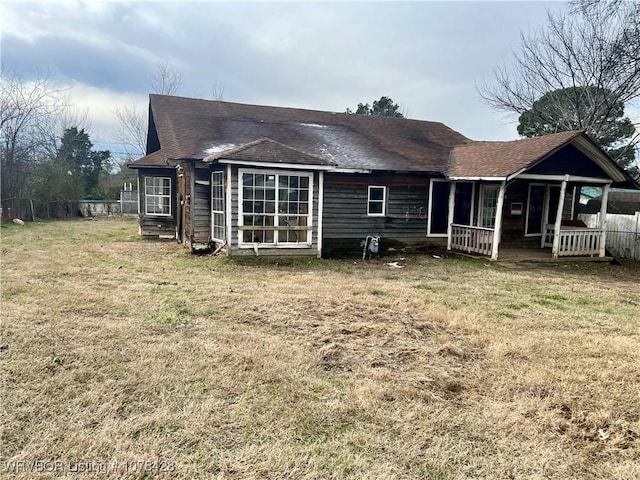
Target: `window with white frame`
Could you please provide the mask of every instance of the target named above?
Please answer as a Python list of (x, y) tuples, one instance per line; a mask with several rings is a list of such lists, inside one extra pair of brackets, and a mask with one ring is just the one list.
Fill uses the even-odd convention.
[(149, 215), (166, 216), (171, 216), (171, 179), (168, 177), (145, 177), (145, 214)]
[(286, 173), (275, 173), (252, 171), (240, 171), (240, 202), (241, 212), (240, 217), (241, 243), (259, 243), (277, 245), (311, 245), (312, 205), (312, 174)]
[(367, 215), (370, 216), (384, 216), (386, 209), (386, 186), (368, 186), (368, 192)]
[(225, 239), (225, 207), (224, 172), (220, 171), (212, 172), (211, 181), (211, 190), (212, 228), (212, 238), (223, 243)]

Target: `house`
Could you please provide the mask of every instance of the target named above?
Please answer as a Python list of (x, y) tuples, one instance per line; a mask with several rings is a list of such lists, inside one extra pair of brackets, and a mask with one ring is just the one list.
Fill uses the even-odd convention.
[(228, 255), (315, 255), (355, 248), (368, 236), (379, 236), (381, 246), (436, 244), (454, 250), (499, 258), (501, 248), (528, 248), (548, 251), (549, 257), (576, 255), (604, 256), (604, 224), (596, 229), (580, 228), (575, 221), (580, 186), (602, 186), (605, 198), (610, 185), (639, 188), (584, 132), (576, 131), (507, 142), (476, 142), (440, 123), (424, 121), (244, 104), (159, 95), (150, 95), (147, 155), (128, 165), (138, 171), (141, 235), (177, 238), (192, 249), (225, 247)]

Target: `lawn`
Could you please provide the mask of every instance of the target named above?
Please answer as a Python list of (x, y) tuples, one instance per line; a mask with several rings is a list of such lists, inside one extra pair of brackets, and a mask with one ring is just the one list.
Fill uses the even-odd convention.
[(2, 321), (0, 347), (2, 423), (0, 471), (2, 478), (206, 478), (465, 479), (470, 478), (637, 479), (640, 471), (640, 264), (617, 266), (586, 264), (510, 268), (477, 260), (407, 256), (398, 270), (384, 264), (399, 257), (370, 261), (248, 258), (242, 260), (191, 254), (175, 242), (142, 240), (133, 220), (104, 220), (7, 225), (1, 229)]

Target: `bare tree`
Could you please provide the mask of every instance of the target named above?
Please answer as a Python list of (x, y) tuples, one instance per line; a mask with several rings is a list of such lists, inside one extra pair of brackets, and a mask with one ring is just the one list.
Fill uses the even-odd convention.
[[(548, 12), (547, 27), (536, 34), (522, 37), (519, 51), (514, 54), (513, 62), (510, 67), (497, 68), (494, 72), (494, 81), (490, 84), (485, 83), (479, 87), (480, 94), (486, 102), (496, 110), (523, 115), (534, 110), (537, 101), (543, 97), (556, 102), (552, 111), (566, 110), (569, 125), (583, 129), (595, 137), (602, 136), (607, 123), (602, 120), (615, 115), (620, 106), (639, 100), (640, 94), (640, 9), (636, 3), (617, 0), (618, 8), (611, 8), (610, 4), (596, 0), (577, 0), (572, 5), (572, 11), (555, 15)], [(627, 149), (633, 149), (640, 137), (636, 135), (627, 141)], [(581, 112), (577, 118), (569, 118), (577, 112)], [(593, 97), (585, 100), (584, 96), (591, 93)], [(543, 119), (553, 121), (558, 119)]]
[[(114, 114), (120, 126), (114, 135), (114, 141), (122, 146), (124, 156), (114, 161), (121, 167), (128, 162), (145, 155), (146, 151), (147, 129), (147, 110), (131, 105), (124, 105), (114, 108)], [(183, 83), (183, 73), (175, 67), (166, 62), (156, 64), (156, 72), (151, 81), (152, 92), (157, 94), (174, 95)]]
[(146, 110), (132, 106), (125, 105), (115, 109), (115, 115), (119, 123), (119, 127), (116, 134), (116, 141), (121, 144), (127, 161), (129, 161), (144, 155), (146, 151), (147, 125), (147, 114)]
[(156, 73), (152, 79), (151, 83), (152, 91), (155, 93), (166, 95), (174, 95), (183, 83), (183, 73), (175, 67), (166, 62), (161, 62), (156, 65)]
[(211, 99), (216, 100), (220, 101), (224, 100), (224, 84), (220, 81), (216, 81), (216, 82), (212, 84), (211, 91)]
[(63, 90), (55, 87), (50, 72), (33, 81), (26, 82), (16, 73), (3, 70), (0, 73), (0, 121), (1, 195), (2, 200), (16, 199), (26, 195), (36, 166), (55, 149), (55, 144), (51, 145), (51, 138), (56, 135), (52, 128), (58, 123), (57, 119), (67, 108), (62, 94)]

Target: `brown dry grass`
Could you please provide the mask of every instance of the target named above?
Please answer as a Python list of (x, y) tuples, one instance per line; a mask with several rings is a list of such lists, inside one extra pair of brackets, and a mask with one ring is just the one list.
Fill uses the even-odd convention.
[(107, 221), (63, 222), (2, 228), (2, 441), (0, 470), (4, 478), (106, 478), (114, 478), (559, 478), (637, 478), (640, 473), (640, 268), (636, 263), (619, 267), (584, 265), (512, 270), (478, 261), (409, 257), (403, 270), (392, 270), (382, 262), (248, 259), (243, 261), (192, 255), (172, 242), (149, 242), (137, 238), (135, 222)]

